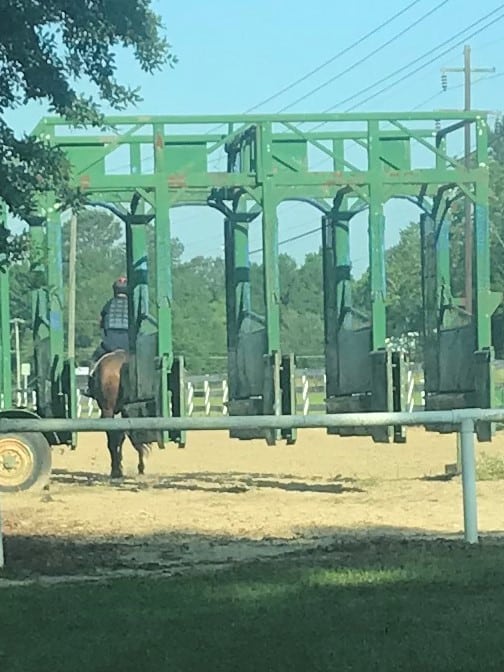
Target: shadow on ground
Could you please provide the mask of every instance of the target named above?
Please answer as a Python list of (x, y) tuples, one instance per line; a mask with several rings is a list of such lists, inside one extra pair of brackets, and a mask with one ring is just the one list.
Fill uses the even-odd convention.
[[(401, 539), (400, 534), (413, 531), (373, 527), (361, 539), (340, 538), (322, 548), (301, 551), (265, 562), (235, 563), (225, 571), (147, 581), (141, 574), (123, 581), (102, 580), (98, 583), (56, 586), (11, 586), (0, 588), (1, 668), (13, 672), (67, 672), (69, 659), (74, 670), (163, 670), (168, 666), (181, 672), (208, 670), (252, 672), (263, 669), (272, 672), (318, 670), (385, 670), (392, 672), (499, 671), (503, 669), (502, 633), (504, 626), (504, 545), (489, 541), (469, 549), (456, 540)], [(63, 539), (8, 537), (7, 550), (10, 564), (43, 562), (44, 555), (68, 566), (80, 561), (117, 563), (121, 550), (112, 538), (98, 544), (72, 542)], [(188, 548), (215, 541), (202, 535), (188, 535), (184, 538)], [(163, 541), (166, 547), (181, 541), (167, 536)], [(136, 543), (154, 543), (147, 539), (135, 539)]]
[(337, 475), (331, 481), (301, 480), (290, 474), (249, 473), (233, 472), (197, 472), (179, 473), (167, 476), (147, 476), (142, 479), (127, 477), (119, 481), (111, 481), (108, 476), (91, 472), (72, 472), (62, 469), (53, 471), (51, 482), (66, 485), (74, 483), (79, 485), (94, 486), (106, 486), (121, 489), (139, 489), (201, 491), (217, 493), (245, 493), (252, 489), (274, 489), (286, 491), (335, 494), (346, 493), (361, 493), (365, 492), (357, 480)]

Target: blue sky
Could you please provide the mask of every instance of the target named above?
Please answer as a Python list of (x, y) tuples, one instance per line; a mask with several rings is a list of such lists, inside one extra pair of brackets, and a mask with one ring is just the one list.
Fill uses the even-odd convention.
[[(141, 86), (144, 102), (130, 113), (173, 114), (242, 113), (312, 70), (410, 4), (411, 0), (389, 0), (385, 3), (368, 0), (350, 3), (316, 0), (297, 5), (287, 1), (257, 0), (250, 2), (224, 0), (208, 3), (201, 0), (186, 0), (182, 3), (155, 0), (154, 5), (166, 24), (168, 37), (180, 61), (176, 67), (150, 77), (140, 72), (131, 54), (121, 53), (117, 59), (121, 81)], [(494, 9), (503, 8), (494, 17), (504, 16), (504, 3), (487, 0), (477, 3), (467, 0), (447, 0), (443, 6), (403, 36), (353, 70), (291, 108), (290, 112), (320, 112), (356, 93), (448, 39)], [(394, 111), (460, 108), (463, 101), (462, 74), (449, 75), (449, 90), (441, 94), (440, 68), (461, 66), (463, 45), (460, 45), (386, 93), (360, 105), (360, 101), (377, 90), (357, 97), (337, 111), (343, 111), (355, 103), (359, 111)], [(438, 0), (420, 0), (413, 8), (304, 82), (259, 108), (260, 112), (276, 112), (361, 59), (442, 2)], [(222, 235), (219, 215), (206, 209), (183, 208), (175, 211), (172, 217), (172, 232), (185, 244), (187, 257), (203, 254), (217, 255), (222, 253)], [(504, 53), (502, 47), (503, 18), (466, 41), (472, 46), (473, 66), (478, 67), (495, 67), (497, 75), (504, 72)], [(279, 241), (317, 226), (319, 219), (317, 212), (304, 205), (284, 204), (279, 211)], [(504, 79), (474, 74), (473, 104), (474, 108), (501, 111)], [(396, 242), (399, 230), (416, 216), (415, 208), (395, 203), (387, 205), (387, 246)], [(352, 259), (356, 276), (367, 267), (366, 216), (362, 215), (356, 221), (352, 238)], [(45, 111), (39, 105), (15, 111), (9, 118), (19, 132), (31, 130)], [(280, 247), (301, 262), (306, 252), (318, 249), (320, 237), (314, 234)], [(250, 248), (260, 247), (259, 231), (254, 231)], [(446, 47), (464, 39), (466, 33)]]

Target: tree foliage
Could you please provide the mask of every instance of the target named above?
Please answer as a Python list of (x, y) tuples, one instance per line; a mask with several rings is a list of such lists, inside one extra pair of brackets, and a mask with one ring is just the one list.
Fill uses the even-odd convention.
[[(45, 101), (51, 113), (62, 115), (78, 126), (91, 125), (103, 127), (101, 105), (105, 102), (116, 110), (123, 110), (128, 104), (141, 102), (139, 90), (121, 84), (116, 77), (116, 53), (121, 47), (132, 50), (142, 70), (151, 74), (167, 63), (172, 64), (176, 61), (166, 40), (160, 19), (151, 7), (151, 0), (45, 0), (37, 3), (32, 0), (0, 0), (0, 184), (0, 201), (4, 201), (12, 214), (25, 218), (34, 208), (38, 194), (52, 190), (64, 204), (74, 203), (75, 195), (68, 190), (69, 164), (63, 152), (50, 145), (47, 138), (35, 137), (25, 134), (19, 137), (5, 119), (6, 113), (32, 101)], [(1, 238), (0, 252), (9, 255), (16, 250), (6, 238)], [(85, 95), (76, 90), (81, 80), (90, 85), (95, 95)]]

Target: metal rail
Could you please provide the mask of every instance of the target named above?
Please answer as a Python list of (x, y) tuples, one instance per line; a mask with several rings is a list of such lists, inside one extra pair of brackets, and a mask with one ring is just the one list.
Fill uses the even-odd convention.
[(8, 432), (93, 431), (145, 429), (170, 430), (207, 430), (277, 428), (321, 428), (351, 426), (378, 426), (397, 425), (420, 426), (430, 424), (451, 424), (459, 428), (461, 451), (463, 508), (464, 520), (464, 539), (468, 544), (478, 544), (475, 445), (475, 423), (479, 421), (494, 422), (504, 422), (504, 409), (460, 409), (449, 411), (428, 411), (408, 413), (366, 413), (301, 416), (260, 416), (184, 418), (153, 418), (83, 419), (75, 420), (50, 418), (0, 418), (0, 433)]

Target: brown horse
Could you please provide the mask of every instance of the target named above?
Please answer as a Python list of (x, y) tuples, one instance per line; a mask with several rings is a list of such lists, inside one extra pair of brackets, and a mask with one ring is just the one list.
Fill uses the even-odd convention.
[[(99, 406), (102, 418), (113, 418), (120, 414), (124, 417), (124, 410), (122, 406), (122, 399), (121, 372), (128, 361), (128, 353), (123, 350), (118, 350), (102, 356), (95, 365), (92, 375), (93, 383), (93, 395)], [(111, 479), (123, 478), (122, 459), (122, 447), (127, 434), (121, 431), (107, 431), (107, 444), (111, 459)], [(135, 442), (130, 435), (129, 437), (139, 457), (138, 468), (138, 474), (143, 475), (145, 469), (144, 456), (150, 448), (147, 444)]]

